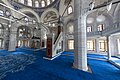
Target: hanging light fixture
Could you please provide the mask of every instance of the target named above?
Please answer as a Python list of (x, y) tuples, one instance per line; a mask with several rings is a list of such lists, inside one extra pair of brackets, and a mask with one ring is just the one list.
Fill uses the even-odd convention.
[(48, 25), (51, 26), (51, 23), (49, 21)]
[(52, 27), (55, 27), (55, 23), (54, 24), (53, 22)]
[(9, 24), (8, 26), (10, 29), (11, 25), (11, 24)]

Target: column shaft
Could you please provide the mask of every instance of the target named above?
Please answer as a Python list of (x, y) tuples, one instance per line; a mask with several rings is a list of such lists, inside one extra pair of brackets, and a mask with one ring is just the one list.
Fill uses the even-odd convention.
[(99, 53), (100, 52), (99, 45), (99, 38), (96, 38), (95, 41), (95, 45), (96, 53)]
[(74, 26), (74, 43), (75, 41), (74, 48), (75, 48), (74, 51), (74, 61), (73, 66), (78, 69), (82, 70), (87, 71), (88, 67), (87, 69), (87, 52), (86, 39), (87, 41), (86, 34), (86, 24), (85, 20), (86, 22), (84, 12), (84, 6), (83, 5), (84, 1), (85, 1), (87, 0), (82, 1), (84, 0), (74, 0), (74, 6), (75, 4), (74, 9), (74, 19), (75, 17)]
[(109, 42), (110, 44), (109, 37), (109, 36), (106, 37), (107, 43), (107, 48), (108, 60), (112, 59), (111, 58), (111, 54), (110, 51), (109, 47), (110, 49)]
[(15, 51), (16, 47), (16, 43), (17, 39), (16, 41), (17, 33), (17, 28), (15, 27), (15, 23), (14, 26), (13, 24), (10, 30), (9, 42), (9, 46), (8, 51)]

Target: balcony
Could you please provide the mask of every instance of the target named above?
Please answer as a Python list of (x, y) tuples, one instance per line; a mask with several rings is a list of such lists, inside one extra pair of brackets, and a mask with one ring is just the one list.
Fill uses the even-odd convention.
[(102, 32), (100, 31), (94, 31), (92, 32), (87, 32), (87, 35), (88, 37), (93, 36), (101, 36), (102, 34)]
[(115, 33), (120, 32), (120, 22), (117, 22), (113, 24), (114, 25), (109, 26), (102, 31), (97, 31), (87, 32), (87, 35), (88, 37), (93, 36), (103, 36), (110, 35)]
[(106, 28), (102, 31), (102, 35), (108, 35), (113, 34), (119, 32), (120, 32), (120, 22), (117, 22), (115, 23), (111, 26)]

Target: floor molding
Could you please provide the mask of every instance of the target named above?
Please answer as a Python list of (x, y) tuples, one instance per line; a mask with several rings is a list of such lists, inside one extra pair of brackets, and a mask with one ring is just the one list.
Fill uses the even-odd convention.
[(61, 55), (62, 52), (59, 53), (53, 57), (52, 58), (44, 57), (43, 58), (43, 59), (52, 60), (53, 60)]
[(118, 64), (114, 62), (111, 60), (108, 61), (108, 62), (120, 69), (120, 64)]

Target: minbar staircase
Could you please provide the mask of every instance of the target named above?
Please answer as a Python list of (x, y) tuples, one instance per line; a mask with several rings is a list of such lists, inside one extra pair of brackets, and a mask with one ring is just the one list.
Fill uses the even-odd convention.
[(55, 37), (53, 34), (49, 34), (47, 41), (47, 48), (46, 57), (44, 57), (45, 59), (52, 60), (59, 56), (63, 50), (63, 32), (59, 32), (61, 33), (59, 34), (56, 40), (54, 40), (54, 36)]
[(54, 56), (59, 53), (63, 51), (62, 48), (63, 35), (63, 32), (61, 32), (57, 38), (54, 44), (53, 45), (53, 56)]

